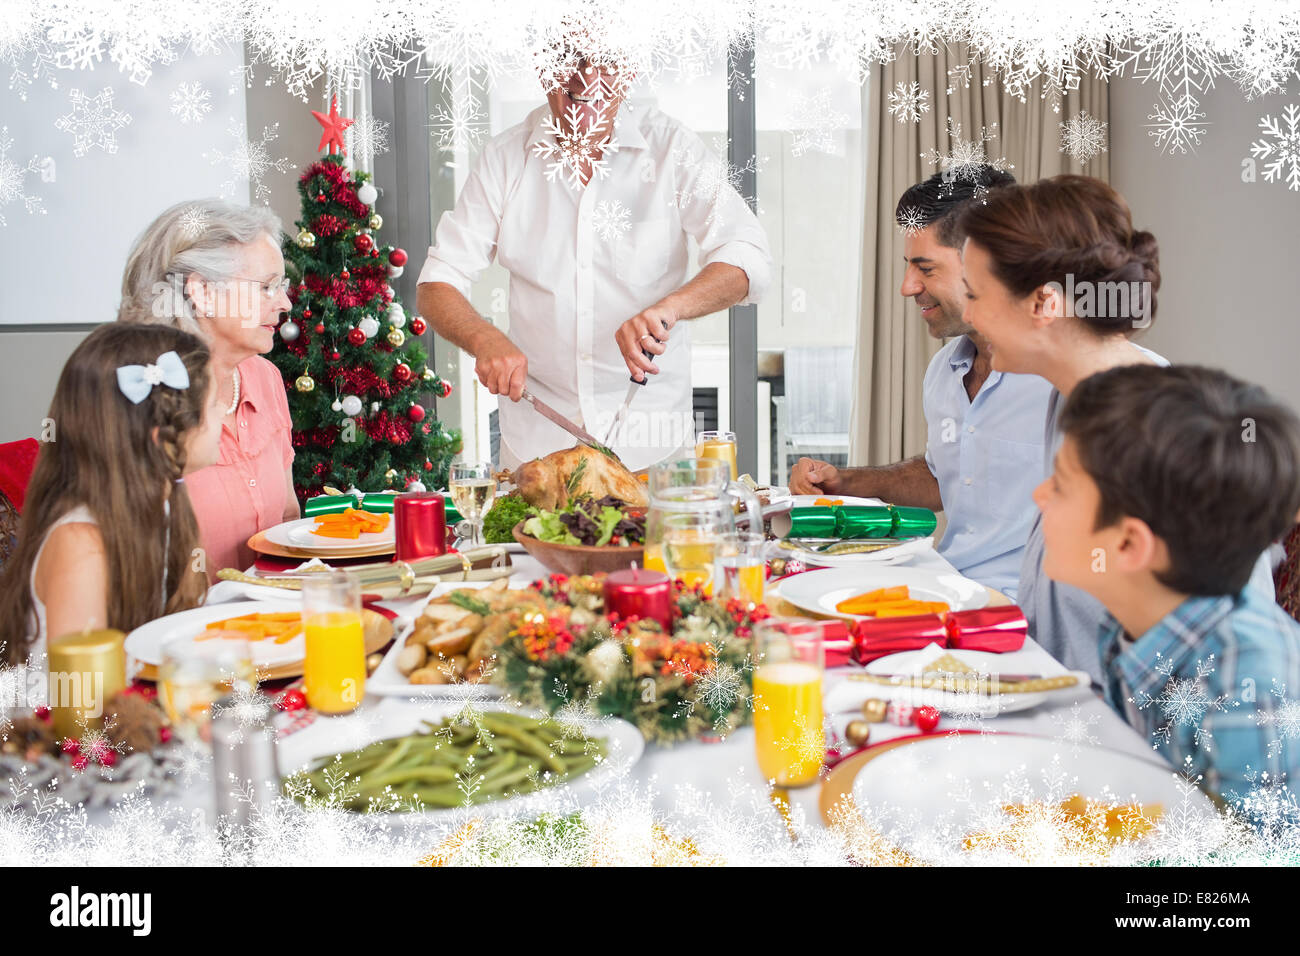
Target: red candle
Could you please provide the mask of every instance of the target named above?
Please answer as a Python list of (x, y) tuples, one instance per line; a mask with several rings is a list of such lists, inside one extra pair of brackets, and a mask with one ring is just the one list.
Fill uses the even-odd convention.
[(664, 573), (633, 567), (628, 570), (610, 573), (606, 576), (603, 588), (606, 614), (618, 614), (620, 620), (634, 617), (658, 621), (667, 635), (672, 633), (672, 592), (671, 579)]
[(439, 492), (414, 492), (399, 494), (394, 500), (394, 514), (397, 561), (409, 561), (445, 554), (447, 549), (447, 534), (444, 496)]

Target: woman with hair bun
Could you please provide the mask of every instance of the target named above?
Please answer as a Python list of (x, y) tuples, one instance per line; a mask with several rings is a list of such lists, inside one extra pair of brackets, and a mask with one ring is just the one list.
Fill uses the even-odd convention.
[(271, 350), (282, 313), (291, 309), (280, 246), (281, 222), (269, 209), (210, 199), (177, 203), (158, 216), (137, 240), (129, 256), (123, 278), (119, 322), (169, 325), (199, 336), (211, 351), (212, 374), (221, 404), (220, 456), (216, 463), (188, 479), (210, 580), (222, 567), (246, 568), (254, 558), (246, 542), (256, 532), (300, 516), (292, 480), (291, 421), (282, 377), (274, 365), (260, 356)]
[[(1121, 195), (1100, 179), (1064, 174), (1029, 185), (1010, 186), (990, 192), (986, 203), (968, 206), (956, 225), (963, 241), (963, 275), (966, 291), (965, 320), (990, 342), (994, 370), (1042, 375), (1056, 388), (1048, 404), (1045, 438), (1048, 474), (1063, 440), (1058, 423), (1066, 399), (1078, 383), (1099, 372), (1125, 365), (1169, 365), (1163, 357), (1130, 341), (1132, 334), (1149, 326), (1155, 316), (1160, 277), (1157, 240), (1150, 232), (1134, 229), (1130, 209)], [(1042, 571), (1044, 544), (1041, 513), (1032, 527), (1024, 553), (1017, 599), (1026, 614), (1031, 637), (1070, 668), (1087, 671), (1100, 683), (1103, 671), (1098, 651), (1099, 629), (1107, 613), (1101, 603), (1080, 589), (1050, 580)], [(1262, 555), (1250, 585), (1272, 587), (1268, 563)], [(1096, 572), (1104, 574), (1106, 555), (1094, 555)]]

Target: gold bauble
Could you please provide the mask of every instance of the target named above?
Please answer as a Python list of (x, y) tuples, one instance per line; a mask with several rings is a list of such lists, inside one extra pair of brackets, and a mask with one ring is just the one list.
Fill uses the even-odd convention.
[(886, 719), (888, 702), (881, 699), (868, 699), (863, 702), (861, 710), (864, 718), (867, 722), (874, 723), (882, 722)]
[(405, 341), (405, 335), (403, 331), (394, 327), (387, 333), (387, 341), (395, 348), (401, 347)]
[(299, 232), (296, 238), (296, 244), (301, 248), (307, 250), (312, 249), (316, 243), (316, 238), (314, 234), (308, 230), (304, 229)]
[(316, 384), (313, 378), (309, 375), (305, 373), (296, 379), (295, 384), (295, 388), (301, 393), (309, 393), (313, 391)]
[(846, 739), (855, 747), (865, 746), (869, 742), (871, 725), (867, 720), (852, 720), (847, 724), (845, 732)]
[(398, 476), (398, 472), (394, 469), (390, 468), (385, 473), (385, 479), (390, 482)]
[(369, 217), (368, 224), (370, 229), (375, 230), (382, 228), (383, 222), (382, 215), (375, 213)]
[(423, 373), (422, 377), (424, 381), (431, 381), (437, 378), (436, 374), (434, 373), (432, 369), (426, 368)]

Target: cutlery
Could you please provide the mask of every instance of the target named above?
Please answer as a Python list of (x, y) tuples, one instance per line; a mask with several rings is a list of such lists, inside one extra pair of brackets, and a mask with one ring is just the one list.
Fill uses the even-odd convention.
[(574, 437), (582, 444), (604, 454), (617, 461), (619, 457), (605, 444), (598, 441), (588, 432), (533, 395), (525, 388), (522, 393), (522, 398), (532, 404), (536, 411)]

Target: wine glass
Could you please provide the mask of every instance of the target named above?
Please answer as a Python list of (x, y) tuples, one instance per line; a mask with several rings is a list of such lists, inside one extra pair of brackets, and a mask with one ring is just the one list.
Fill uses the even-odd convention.
[(458, 512), (471, 526), (471, 536), (469, 542), (470, 547), (483, 545), (483, 521), (495, 498), (497, 483), (493, 476), (491, 462), (466, 460), (454, 462), (451, 467), (449, 485), (449, 491)]
[(705, 594), (711, 594), (713, 585), (715, 546), (720, 536), (729, 529), (729, 514), (711, 510), (705, 511), (670, 513), (663, 517), (662, 558), (666, 572), (672, 577), (680, 580), (687, 586), (701, 586)]

